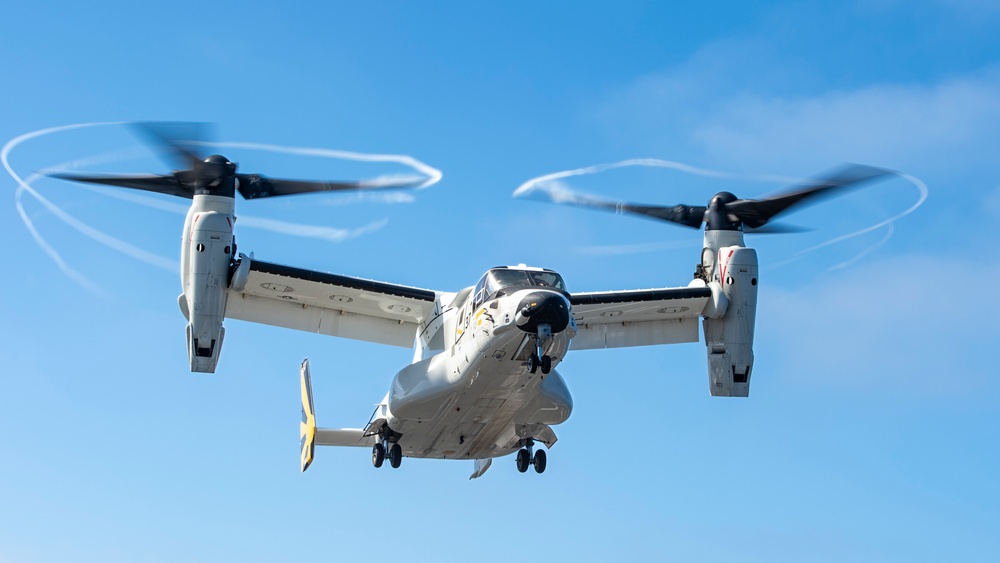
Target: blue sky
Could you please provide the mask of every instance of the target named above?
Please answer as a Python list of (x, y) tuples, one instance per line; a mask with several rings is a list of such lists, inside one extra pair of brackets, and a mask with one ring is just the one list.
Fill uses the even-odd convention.
[[(711, 398), (702, 344), (575, 353), (560, 366), (576, 402), (543, 475), (518, 475), (512, 458), (498, 460), (482, 480), (468, 481), (472, 463), (406, 459), (401, 470), (372, 469), (367, 450), (322, 448), (307, 475), (298, 474), (298, 363), (310, 357), (320, 425), (362, 426), (411, 351), (231, 322), (216, 375), (188, 373), (175, 267), (183, 215), (169, 197), (147, 197), (144, 205), (47, 178), (32, 186), (58, 210), (143, 253), (123, 254), (75, 229), (29, 194), (20, 195), (24, 215), (76, 278), (44, 251), (18, 213), (15, 180), (6, 174), (7, 204), (0, 207), (8, 284), (0, 299), (0, 561), (352, 560), (384, 556), (416, 561), (537, 559), (727, 561), (989, 561), (1000, 548), (1000, 461), (996, 448), (1000, 419), (995, 363), (1000, 309), (991, 289), (1000, 269), (991, 252), (1000, 218), (1000, 44), (996, 39), (1000, 10), (988, 1), (730, 2), (678, 8), (669, 3), (311, 3), (293, 8), (247, 3), (34, 2), (5, 6), (0, 39), (7, 63), (0, 95), (0, 132), (11, 168), (22, 177), (55, 165), (90, 171), (165, 171), (122, 126), (94, 126), (12, 141), (35, 131), (73, 124), (146, 120), (213, 121), (217, 140), (410, 156), (444, 173), (439, 184), (396, 200), (324, 196), (238, 203), (240, 249), (268, 261), (442, 290), (459, 290), (492, 265), (526, 263), (557, 269), (574, 291), (686, 285), (699, 257), (700, 233), (646, 221), (510, 197), (518, 185), (547, 174), (635, 158), (665, 159), (733, 176), (726, 180), (652, 167), (624, 168), (568, 179), (571, 189), (639, 202), (702, 204), (720, 189), (755, 198), (784, 186), (759, 177), (803, 178), (849, 161), (902, 170), (927, 186), (927, 201), (899, 220), (833, 245), (820, 245), (902, 214), (922, 199), (917, 185), (895, 179), (787, 217), (814, 230), (802, 234), (751, 238), (762, 263), (752, 396), (744, 401)], [(220, 150), (249, 171), (304, 178), (342, 178), (406, 172), (407, 167), (234, 148)], [(351, 235), (338, 242), (257, 228), (249, 218), (323, 227)]]

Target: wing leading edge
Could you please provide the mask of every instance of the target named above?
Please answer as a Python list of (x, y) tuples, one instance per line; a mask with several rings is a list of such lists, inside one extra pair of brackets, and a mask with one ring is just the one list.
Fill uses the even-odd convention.
[(406, 286), (285, 266), (251, 259), (246, 281), (240, 290), (229, 289), (225, 316), (229, 318), (311, 332), (403, 347), (412, 347), (419, 327), (435, 315), (437, 299), (434, 291)]
[(698, 342), (698, 319), (712, 295), (710, 287), (682, 287), (608, 292), (571, 293), (570, 301), (578, 333), (571, 343), (571, 349), (575, 350), (638, 346), (690, 342)]

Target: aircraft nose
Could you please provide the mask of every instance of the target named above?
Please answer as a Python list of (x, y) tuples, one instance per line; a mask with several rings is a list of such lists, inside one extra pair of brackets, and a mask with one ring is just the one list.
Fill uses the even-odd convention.
[(563, 331), (569, 325), (570, 308), (568, 300), (560, 293), (552, 291), (535, 291), (524, 297), (519, 304), (515, 321), (518, 328), (529, 333), (537, 333), (539, 325), (546, 324), (550, 325), (553, 334)]

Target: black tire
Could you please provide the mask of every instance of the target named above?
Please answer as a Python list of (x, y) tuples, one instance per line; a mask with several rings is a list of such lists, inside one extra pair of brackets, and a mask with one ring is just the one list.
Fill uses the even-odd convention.
[(546, 454), (544, 450), (538, 449), (534, 454), (534, 458), (532, 461), (532, 465), (534, 466), (535, 472), (540, 474), (544, 472), (546, 467), (547, 459)]
[(532, 354), (529, 356), (528, 363), (529, 373), (535, 374), (539, 366), (540, 362), (536, 354)]
[(380, 443), (376, 443), (373, 447), (372, 454), (372, 462), (374, 467), (378, 468), (382, 466), (385, 458), (385, 450), (384, 446)]
[(391, 467), (395, 469), (399, 467), (401, 463), (402, 457), (401, 447), (397, 442), (391, 446), (389, 453), (389, 459)]
[(516, 459), (517, 468), (519, 472), (524, 473), (526, 472), (530, 463), (530, 456), (527, 449), (522, 449), (518, 451)]
[(543, 355), (541, 359), (541, 368), (542, 374), (548, 374), (551, 370), (552, 365), (552, 361), (551, 357), (547, 355)]

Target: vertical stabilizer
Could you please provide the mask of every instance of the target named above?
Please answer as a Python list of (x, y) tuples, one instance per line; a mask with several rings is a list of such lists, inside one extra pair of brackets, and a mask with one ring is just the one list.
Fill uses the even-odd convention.
[(300, 443), (301, 453), (300, 466), (302, 472), (306, 471), (313, 459), (315, 447), (315, 441), (317, 432), (308, 358), (302, 362), (300, 369), (302, 419), (300, 425)]

